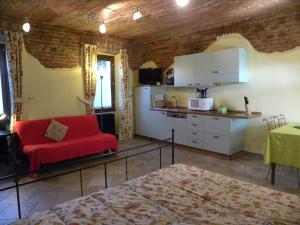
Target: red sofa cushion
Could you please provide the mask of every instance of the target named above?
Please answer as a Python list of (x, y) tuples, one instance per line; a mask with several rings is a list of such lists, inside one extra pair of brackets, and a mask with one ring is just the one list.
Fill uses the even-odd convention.
[(90, 136), (59, 142), (55, 142), (40, 144), (36, 144), (28, 145), (24, 146), (23, 151), (26, 155), (27, 153), (30, 157), (30, 171), (37, 171), (41, 164), (53, 163), (65, 160), (83, 156), (97, 153), (102, 152), (109, 149), (116, 151), (118, 147), (116, 139), (114, 135), (102, 133), (98, 133)]

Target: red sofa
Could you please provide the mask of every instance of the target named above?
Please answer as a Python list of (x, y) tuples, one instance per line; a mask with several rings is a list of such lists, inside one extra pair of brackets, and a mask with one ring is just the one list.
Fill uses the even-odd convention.
[(69, 128), (65, 137), (62, 142), (56, 142), (46, 138), (44, 136), (51, 119), (20, 121), (16, 122), (14, 129), (20, 140), (21, 148), (21, 152), (29, 156), (30, 164), (30, 172), (36, 172), (42, 164), (52, 163), (96, 153), (101, 153), (107, 150), (117, 151), (118, 147), (117, 139), (114, 135), (103, 133), (99, 130), (97, 119), (95, 115), (86, 115), (84, 116), (78, 116), (54, 118), (57, 121), (69, 127)]

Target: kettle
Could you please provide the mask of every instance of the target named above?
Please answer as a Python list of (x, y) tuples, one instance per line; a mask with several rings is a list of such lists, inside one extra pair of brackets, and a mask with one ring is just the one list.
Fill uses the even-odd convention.
[(208, 88), (202, 89), (197, 88), (196, 91), (197, 89), (196, 93), (196, 97), (199, 98), (207, 98), (207, 92)]

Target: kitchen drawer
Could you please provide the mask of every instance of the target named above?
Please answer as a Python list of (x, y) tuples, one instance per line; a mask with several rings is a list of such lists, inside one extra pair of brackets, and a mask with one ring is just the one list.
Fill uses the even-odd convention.
[(192, 122), (200, 124), (204, 123), (203, 122), (203, 116), (201, 115), (191, 114), (187, 114), (187, 120), (188, 122)]
[(204, 149), (209, 150), (220, 153), (228, 155), (230, 155), (230, 137), (225, 135), (221, 135), (206, 133), (204, 133), (203, 145)]
[(202, 131), (203, 129), (203, 124), (201, 123), (192, 122), (188, 121), (187, 124), (187, 129), (189, 130)]
[(189, 130), (187, 130), (187, 137), (192, 139), (203, 140), (203, 132), (199, 131)]
[(231, 129), (231, 119), (229, 118), (220, 117), (212, 116), (205, 116), (203, 120), (203, 131), (207, 133), (219, 134), (224, 135), (230, 135)]
[(203, 148), (203, 141), (201, 140), (191, 138), (187, 138), (186, 142), (186, 146), (187, 145), (191, 147), (198, 148)]

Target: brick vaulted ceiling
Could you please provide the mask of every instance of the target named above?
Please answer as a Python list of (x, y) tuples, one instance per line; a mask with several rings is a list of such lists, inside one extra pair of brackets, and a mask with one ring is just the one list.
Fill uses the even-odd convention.
[[(176, 5), (175, 0), (0, 0), (0, 18), (6, 18), (21, 22), (28, 16), (31, 22), (63, 27), (78, 31), (98, 32), (98, 26), (103, 20), (107, 25), (107, 35), (129, 40), (137, 41), (146, 45), (156, 45), (158, 49), (160, 44), (175, 37), (186, 36), (191, 37), (196, 34), (208, 32), (219, 27), (229, 26), (236, 23), (265, 15), (276, 15), (277, 13), (287, 9), (296, 9), (296, 19), (299, 20), (300, 4), (300, 0), (191, 0), (188, 6), (181, 8)], [(144, 15), (143, 19), (136, 22), (132, 20), (132, 15), (137, 6)], [(95, 17), (90, 17), (91, 13), (95, 13)]]

